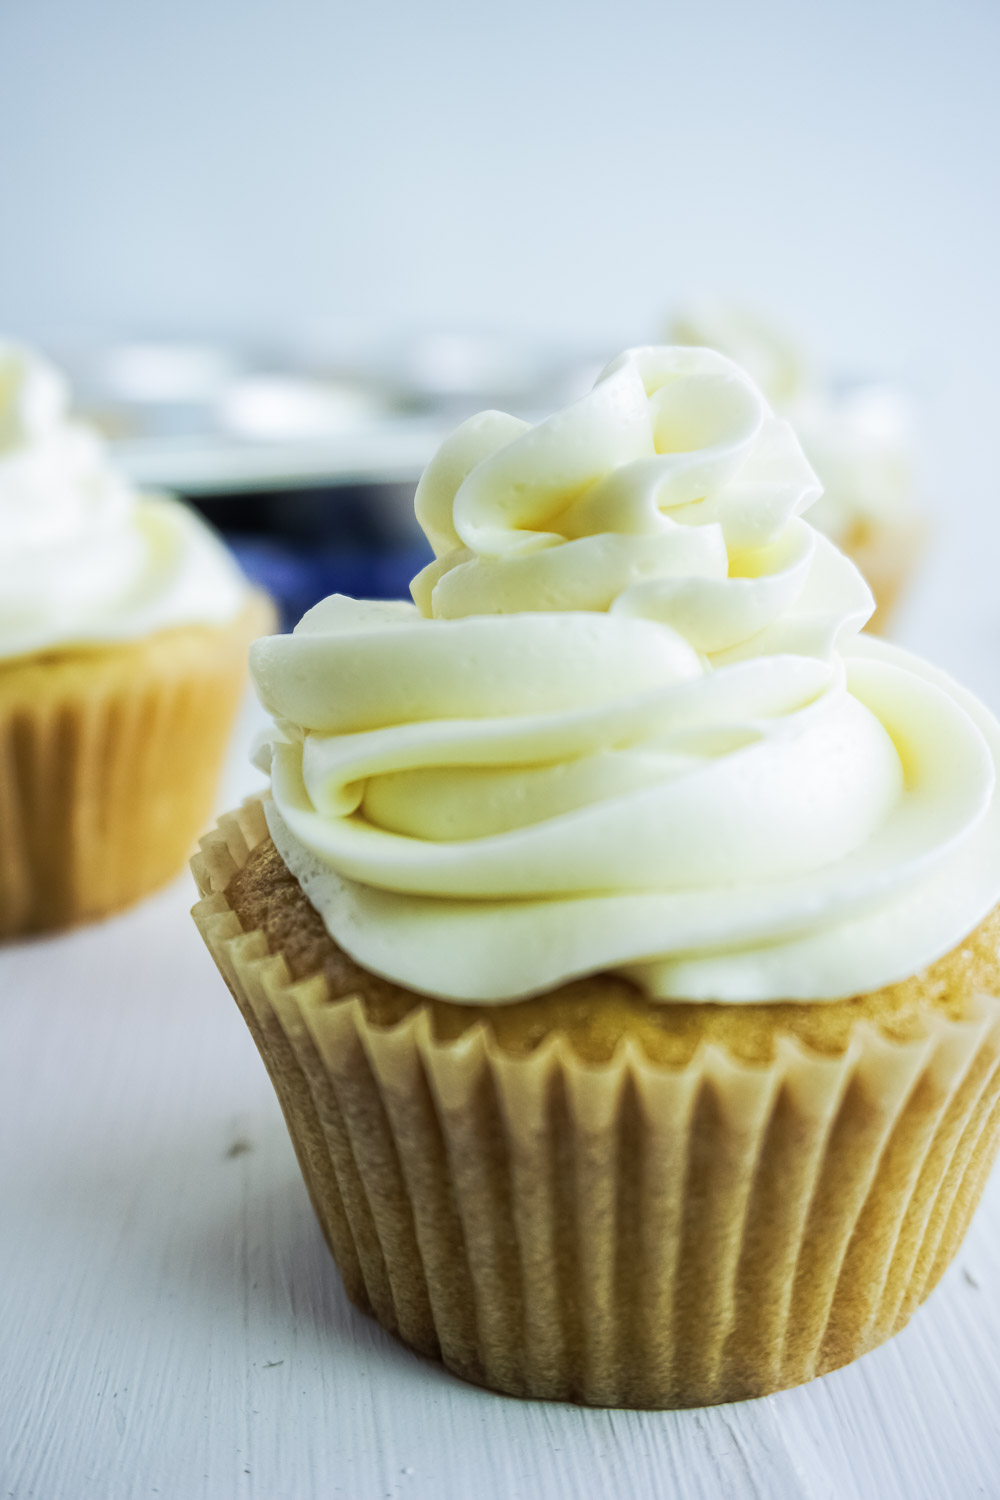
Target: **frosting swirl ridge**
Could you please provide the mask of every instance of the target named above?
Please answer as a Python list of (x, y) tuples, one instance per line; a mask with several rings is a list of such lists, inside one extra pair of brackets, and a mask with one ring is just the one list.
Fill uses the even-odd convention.
[(865, 382), (840, 390), (776, 326), (735, 305), (722, 301), (690, 306), (672, 320), (678, 343), (710, 346), (742, 363), (778, 411), (792, 422), (810, 461), (822, 481), (823, 491), (811, 523), (840, 545), (858, 544), (870, 526), (921, 527), (919, 481), (913, 416), (903, 393), (891, 385)]
[(430, 463), (416, 494), (416, 512), (437, 556), (413, 582), (414, 605), (358, 603), (335, 595), (308, 612), (292, 635), (256, 642), (251, 662), (260, 697), (277, 722), (261, 752), (272, 778), (271, 828), (279, 848), (338, 941), (364, 965), (421, 992), (487, 1003), (517, 998), (600, 968), (628, 972), (655, 997), (733, 1000), (830, 998), (902, 978), (964, 937), (1000, 896), (994, 799), (997, 726), (951, 684), (891, 649), (858, 638), (873, 601), (856, 568), (801, 517), (820, 489), (792, 431), (737, 365), (706, 349), (631, 350), (608, 367), (585, 398), (537, 427), (491, 412), (462, 424)]

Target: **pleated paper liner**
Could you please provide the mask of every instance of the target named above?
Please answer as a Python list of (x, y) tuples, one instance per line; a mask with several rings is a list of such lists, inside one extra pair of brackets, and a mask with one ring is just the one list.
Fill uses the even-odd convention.
[(209, 820), (226, 745), (245, 684), (247, 645), (274, 618), (269, 602), (257, 595), (232, 625), (168, 630), (127, 645), (33, 657), (0, 666), (0, 937), (75, 923), (123, 907), (175, 875), (184, 865), (198, 835)]
[(606, 1065), (589, 1065), (557, 1038), (526, 1057), (503, 1052), (482, 1024), (447, 1042), (434, 1039), (423, 1007), (389, 1030), (369, 1024), (359, 998), (332, 1000), (322, 974), (295, 983), (260, 931), (245, 932), (225, 899), (226, 885), (267, 831), (260, 803), (250, 803), (206, 839), (193, 865), (203, 897), (193, 915), (254, 1036), (277, 1092), (310, 1194), (350, 1298), (405, 1342), (469, 1380), (513, 1395), (642, 1408), (692, 1406), (758, 1396), (801, 1383), (858, 1357), (901, 1329), (953, 1259), (984, 1185), (1000, 1129), (1000, 1001), (983, 999), (973, 1022), (930, 1018), (923, 1040), (900, 1044), (859, 1023), (843, 1056), (821, 1056), (783, 1038), (770, 1065), (746, 1065), (713, 1044), (680, 1069), (656, 1066), (628, 1043)]

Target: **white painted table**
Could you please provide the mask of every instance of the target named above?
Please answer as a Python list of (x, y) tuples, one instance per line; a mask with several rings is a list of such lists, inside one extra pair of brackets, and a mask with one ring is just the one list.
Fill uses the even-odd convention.
[[(538, 1500), (759, 1497), (765, 1500), (958, 1500), (1000, 1494), (1000, 1171), (986, 1194), (965, 1246), (930, 1302), (896, 1341), (820, 1382), (759, 1402), (681, 1413), (605, 1412), (507, 1399), (470, 1387), (408, 1352), (348, 1304), (310, 1209), (274, 1096), (243, 1023), (187, 916), (194, 888), (186, 878), (120, 918), (65, 936), (13, 946), (0, 953), (0, 1500), (253, 1500)], [(926, 574), (903, 634), (1000, 706), (1000, 651), (989, 583), (997, 548), (944, 550)], [(253, 713), (246, 713), (225, 794), (232, 803), (255, 783), (241, 768)]]

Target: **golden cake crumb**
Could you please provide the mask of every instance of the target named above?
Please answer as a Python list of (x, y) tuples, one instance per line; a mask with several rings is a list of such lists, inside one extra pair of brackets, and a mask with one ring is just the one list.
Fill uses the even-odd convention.
[(897, 1041), (920, 1037), (929, 1013), (959, 1020), (972, 1013), (977, 995), (1000, 994), (1000, 907), (994, 909), (973, 933), (947, 955), (910, 978), (877, 991), (832, 1002), (788, 1002), (740, 1005), (651, 1001), (632, 983), (608, 974), (586, 976), (533, 999), (490, 1006), (463, 1004), (425, 997), (362, 969), (334, 941), (269, 838), (257, 846), (226, 888), (226, 898), (245, 931), (263, 930), (271, 953), (282, 953), (295, 980), (323, 972), (332, 1001), (357, 994), (372, 1025), (394, 1026), (418, 1006), (427, 1006), (436, 1038), (453, 1039), (478, 1022), (487, 1025), (501, 1047), (512, 1054), (529, 1053), (554, 1031), (563, 1034), (585, 1062), (607, 1061), (624, 1036), (637, 1040), (651, 1060), (676, 1067), (687, 1064), (701, 1041), (718, 1043), (745, 1062), (769, 1061), (779, 1035), (790, 1035), (814, 1051), (842, 1053), (857, 1022), (866, 1020)]

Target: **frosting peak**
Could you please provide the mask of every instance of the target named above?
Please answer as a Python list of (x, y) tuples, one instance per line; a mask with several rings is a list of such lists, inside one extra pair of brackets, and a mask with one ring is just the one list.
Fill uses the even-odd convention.
[(68, 395), (63, 377), (49, 362), (16, 345), (0, 344), (0, 453), (5, 453), (28, 444), (51, 430), (64, 418), (68, 404)]
[(235, 616), (245, 599), (245, 585), (232, 559), (218, 540), (187, 508), (171, 500), (135, 496), (126, 480), (111, 465), (98, 433), (68, 416), (68, 390), (60, 373), (47, 361), (21, 346), (0, 342), (0, 660), (42, 650), (131, 639), (174, 625), (223, 622)]
[(954, 946), (1000, 897), (994, 788), (998, 729), (978, 706), (919, 663), (858, 637), (873, 601), (856, 568), (803, 518), (820, 489), (793, 432), (736, 364), (706, 349), (633, 349), (607, 367), (588, 396), (535, 427), (492, 411), (467, 421), (446, 441), (419, 483), (415, 509), (437, 557), (412, 583), (415, 604), (371, 605), (334, 597), (311, 609), (292, 635), (257, 642), (251, 661), (260, 696), (277, 720), (262, 755), (272, 774), (271, 831), (336, 939), (364, 965), (422, 992), (490, 1003), (535, 993), (576, 975), (609, 968), (629, 973), (655, 997), (738, 1000), (831, 998), (899, 979)]
[(802, 535), (776, 557), (766, 551), (821, 491), (789, 424), (774, 417), (761, 394), (732, 361), (706, 350), (646, 348), (628, 352), (608, 366), (586, 398), (535, 427), (498, 413), (483, 413), (460, 426), (430, 463), (417, 489), (416, 514), (438, 559), (414, 580), (413, 595), (427, 617), (572, 609), (599, 610), (690, 615), (698, 599), (721, 595), (718, 586), (731, 577), (741, 582), (720, 591), (730, 601), (742, 596), (748, 631), (777, 608), (777, 591), (767, 579), (804, 567), (808, 543)]
[(898, 390), (880, 384), (861, 384), (839, 392), (777, 327), (730, 303), (712, 302), (688, 308), (674, 319), (675, 334), (682, 344), (708, 345), (740, 361), (779, 412), (790, 420), (822, 482), (823, 493), (811, 523), (838, 543), (849, 546), (868, 525), (912, 520), (919, 508), (912, 417), (906, 400)]

